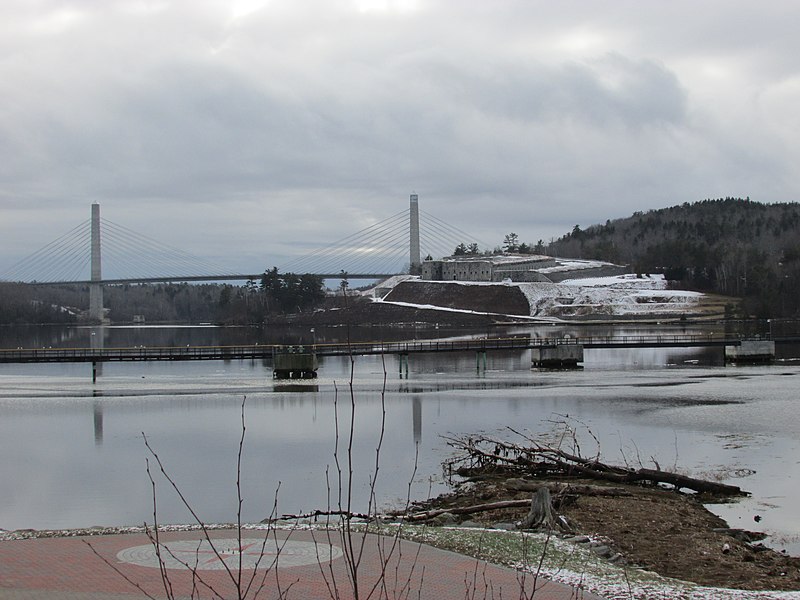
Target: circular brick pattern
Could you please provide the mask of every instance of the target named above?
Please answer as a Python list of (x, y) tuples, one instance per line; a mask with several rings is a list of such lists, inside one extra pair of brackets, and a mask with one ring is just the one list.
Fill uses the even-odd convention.
[[(207, 540), (188, 540), (165, 542), (159, 548), (160, 559), (166, 569), (221, 570), (227, 568), (238, 569), (240, 555), (243, 569), (266, 569), (274, 567), (277, 562), (277, 567), (293, 567), (327, 562), (342, 556), (341, 548), (324, 543), (306, 542), (290, 540), (241, 539), (241, 545), (238, 539), (213, 539), (213, 549)], [(159, 568), (159, 557), (153, 544), (147, 544), (122, 550), (116, 555), (119, 561), (140, 566)]]

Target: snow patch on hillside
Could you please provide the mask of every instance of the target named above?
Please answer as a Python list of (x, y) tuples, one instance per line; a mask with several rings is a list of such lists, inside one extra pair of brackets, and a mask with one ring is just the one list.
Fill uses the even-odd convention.
[(537, 268), (536, 271), (543, 274), (564, 272), (577, 271), (589, 269), (596, 269), (610, 266), (614, 266), (612, 263), (594, 260), (572, 259), (556, 258), (557, 264), (551, 267)]
[(692, 309), (704, 294), (698, 292), (668, 289), (667, 283), (661, 274), (641, 277), (634, 274), (566, 280), (558, 284), (532, 283), (521, 283), (517, 284), (528, 299), (532, 315), (545, 316), (577, 316), (600, 315), (620, 316), (637, 315), (671, 315), (680, 314)]
[(377, 299), (384, 297), (395, 287), (401, 283), (407, 281), (420, 280), (419, 276), (404, 274), (393, 276), (364, 291), (355, 292), (363, 296)]
[(647, 275), (625, 274), (613, 276), (585, 278), (566, 279), (561, 282), (561, 284), (584, 287), (617, 287), (642, 289), (646, 288), (651, 289), (667, 289), (667, 281), (662, 274)]
[[(622, 275), (565, 280), (559, 283), (519, 283), (507, 281), (502, 283), (453, 281), (423, 281), (427, 285), (456, 285), (469, 287), (490, 286), (518, 287), (530, 304), (530, 316), (536, 318), (582, 317), (599, 316), (679, 316), (695, 309), (703, 294), (698, 292), (670, 289), (663, 275), (646, 275), (626, 274)], [(384, 297), (387, 289), (403, 281), (408, 281), (411, 277), (406, 276), (393, 281), (382, 282), (379, 286), (383, 293), (365, 292), (377, 301)], [(426, 304), (401, 303), (414, 308), (442, 310), (444, 308)], [(579, 261), (588, 265), (593, 261)]]

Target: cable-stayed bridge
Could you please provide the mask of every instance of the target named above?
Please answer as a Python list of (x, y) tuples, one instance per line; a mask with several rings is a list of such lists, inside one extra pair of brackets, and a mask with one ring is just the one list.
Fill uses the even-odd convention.
[[(102, 286), (120, 284), (219, 281), (258, 281), (272, 263), (265, 258), (263, 271), (255, 272), (223, 266), (166, 244), (114, 222), (100, 217), (100, 205), (93, 204), (90, 218), (19, 262), (0, 275), (0, 281), (29, 283), (38, 285), (81, 284), (90, 286), (90, 314), (94, 317), (102, 316)], [(418, 197), (412, 194), (409, 208), (330, 244), (325, 245), (278, 266), (280, 272), (315, 275), (327, 279), (378, 279), (418, 270), (423, 256), (439, 257), (452, 254), (454, 248), (461, 243), (481, 243), (472, 236), (434, 216), (419, 210)]]

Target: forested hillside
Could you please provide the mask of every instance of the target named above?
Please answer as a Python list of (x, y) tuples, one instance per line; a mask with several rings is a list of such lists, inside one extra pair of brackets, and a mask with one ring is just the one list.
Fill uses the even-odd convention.
[(747, 314), (763, 317), (778, 316), (797, 316), (800, 312), (800, 203), (764, 204), (741, 198), (709, 200), (641, 213), (582, 229), (576, 225), (570, 233), (551, 243), (547, 250), (550, 255), (579, 258), (592, 258), (627, 264), (640, 273), (663, 273), (680, 286), (743, 298), (742, 307)]

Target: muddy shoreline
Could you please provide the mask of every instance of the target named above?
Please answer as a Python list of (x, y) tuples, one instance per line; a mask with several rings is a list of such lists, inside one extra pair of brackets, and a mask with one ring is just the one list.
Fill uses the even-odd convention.
[[(581, 494), (562, 506), (557, 506), (557, 512), (568, 520), (574, 535), (602, 539), (619, 562), (651, 571), (663, 576), (713, 587), (747, 590), (800, 590), (800, 557), (792, 557), (764, 546), (760, 541), (762, 535), (730, 528), (724, 520), (710, 512), (702, 503), (716, 500), (708, 496), (682, 493), (653, 486), (613, 484), (613, 488), (623, 488), (625, 494)], [(460, 507), (506, 500), (530, 499), (531, 492), (518, 490), (503, 477), (488, 477), (458, 485), (455, 491), (419, 504), (417, 509)], [(512, 508), (473, 514), (458, 519), (472, 525), (494, 527), (501, 523), (514, 523), (524, 519), (528, 508)], [(570, 480), (570, 485), (590, 484), (594, 487), (599, 486), (597, 481)], [(564, 482), (557, 479), (549, 482), (536, 479), (538, 484)]]

